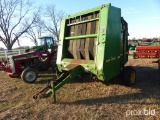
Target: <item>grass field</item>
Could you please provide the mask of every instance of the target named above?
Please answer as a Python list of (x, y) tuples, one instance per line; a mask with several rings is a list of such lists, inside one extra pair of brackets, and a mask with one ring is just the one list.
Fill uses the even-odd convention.
[[(137, 81), (134, 87), (129, 87), (123, 86), (119, 79), (115, 79), (109, 84), (111, 85), (106, 85), (96, 80), (91, 80), (84, 78), (83, 79), (77, 78), (63, 87), (57, 91), (57, 103), (55, 104), (52, 103), (52, 96), (44, 99), (33, 100), (31, 97), (45, 87), (48, 78), (52, 78), (53, 74), (49, 71), (46, 73), (41, 73), (37, 81), (33, 84), (29, 84), (25, 83), (19, 78), (11, 78), (4, 72), (0, 71), (0, 119), (5, 120), (11, 120), (9, 119), (18, 120), (80, 120), (104, 120), (108, 119), (121, 120), (129, 119), (150, 120), (156, 120), (160, 119), (160, 74), (158, 70), (158, 65), (152, 63), (153, 59), (132, 59), (132, 52), (130, 52), (129, 60), (127, 64), (132, 66), (136, 69), (137, 75)], [(155, 114), (152, 113), (155, 111)]]

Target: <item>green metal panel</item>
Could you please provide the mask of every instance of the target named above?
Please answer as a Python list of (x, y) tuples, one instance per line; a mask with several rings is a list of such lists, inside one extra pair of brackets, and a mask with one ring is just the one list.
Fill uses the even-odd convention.
[(97, 74), (98, 79), (103, 80), (104, 80), (104, 71), (103, 73), (104, 65), (104, 60), (105, 52), (106, 36), (107, 27), (108, 19), (108, 12), (109, 12), (108, 10), (110, 5), (106, 6), (105, 6), (101, 9), (100, 14), (99, 28), (98, 35), (99, 33), (96, 49), (97, 47), (96, 52), (96, 68), (98, 73)]
[(109, 80), (114, 77), (118, 75), (120, 72), (120, 57), (119, 59), (120, 53), (120, 43), (121, 37), (120, 39), (121, 31), (121, 10), (118, 8), (117, 8), (110, 6), (108, 11), (109, 11), (108, 17), (108, 21), (106, 33), (106, 37), (105, 40), (106, 38), (105, 46), (104, 65), (104, 70), (103, 68), (104, 76), (104, 80)]
[(91, 35), (87, 35), (75, 36), (69, 37), (65, 37), (65, 40), (77, 39), (86, 38), (92, 38), (97, 37), (97, 34), (89, 34)]

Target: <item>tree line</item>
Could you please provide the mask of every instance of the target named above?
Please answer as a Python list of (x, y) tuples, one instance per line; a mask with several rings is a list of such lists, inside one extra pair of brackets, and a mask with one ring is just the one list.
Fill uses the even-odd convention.
[(65, 17), (66, 13), (65, 12), (61, 10), (57, 10), (54, 4), (51, 4), (43, 6), (44, 7), (40, 6), (36, 7), (33, 3), (32, 0), (0, 0), (0, 41), (5, 45), (8, 50), (11, 50), (14, 44), (17, 42), (20, 44), (20, 41), (19, 41), (22, 37), (26, 37), (32, 40), (36, 46), (38, 44), (37, 42), (37, 38), (39, 38), (43, 33), (50, 32), (53, 36), (55, 40), (59, 40), (60, 24), (61, 19), (64, 17)]

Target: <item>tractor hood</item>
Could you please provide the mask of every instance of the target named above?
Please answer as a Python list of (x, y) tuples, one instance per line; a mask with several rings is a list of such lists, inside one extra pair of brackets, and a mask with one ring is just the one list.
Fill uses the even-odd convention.
[(39, 52), (33, 51), (26, 53), (23, 54), (10, 56), (11, 57), (15, 60), (20, 60), (34, 58), (38, 58), (40, 56)]
[(25, 52), (36, 51), (41, 52), (39, 51), (43, 51), (45, 46), (43, 45), (39, 46), (33, 46), (28, 49), (25, 50)]

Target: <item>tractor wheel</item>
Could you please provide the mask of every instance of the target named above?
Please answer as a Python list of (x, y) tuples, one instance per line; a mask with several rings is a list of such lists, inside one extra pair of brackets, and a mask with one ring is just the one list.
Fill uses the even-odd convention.
[(137, 52), (133, 52), (133, 59), (136, 59), (137, 58), (136, 53)]
[(125, 85), (129, 86), (133, 86), (136, 80), (136, 72), (134, 68), (130, 66), (126, 66), (126, 68), (125, 66), (122, 72), (122, 80)]
[(24, 82), (29, 83), (34, 83), (36, 80), (38, 76), (38, 75), (35, 69), (31, 68), (27, 68), (22, 72), (21, 77), (22, 78)]

